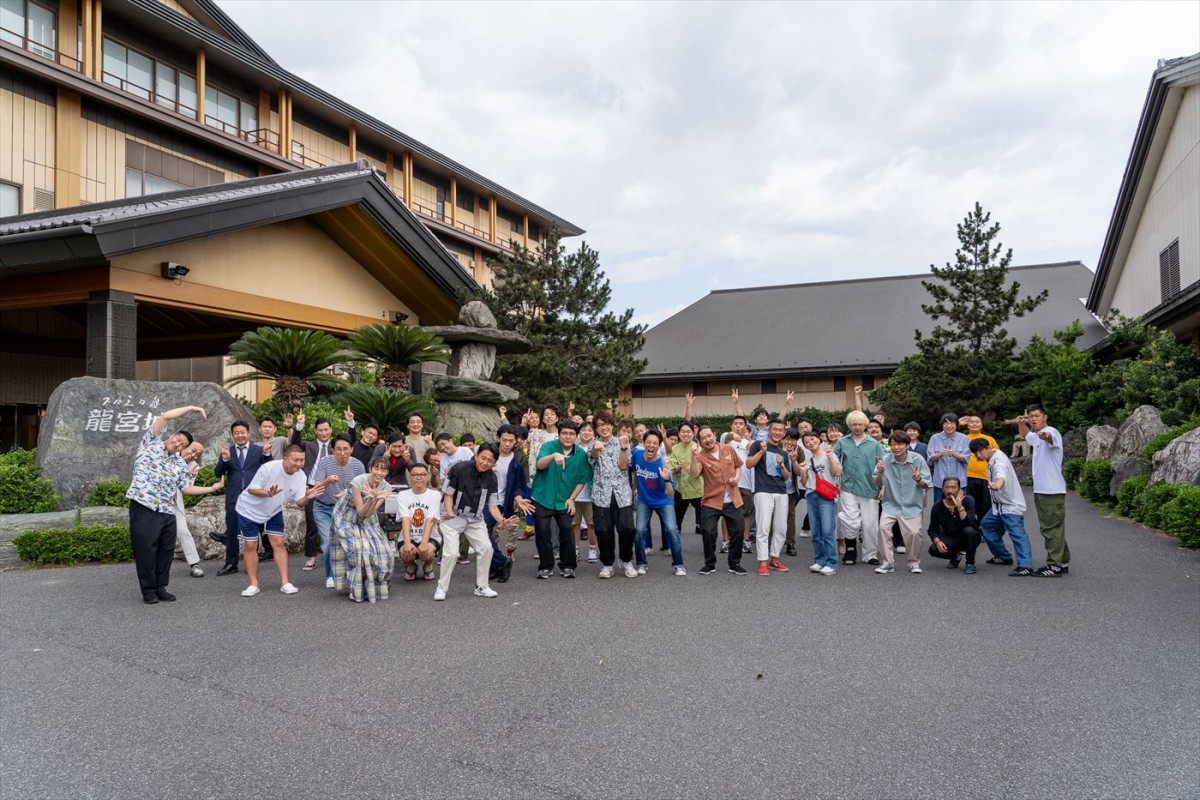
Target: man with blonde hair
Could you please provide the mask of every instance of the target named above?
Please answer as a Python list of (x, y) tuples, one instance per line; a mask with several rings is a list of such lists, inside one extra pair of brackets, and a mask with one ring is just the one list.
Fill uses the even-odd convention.
[(857, 559), (855, 541), (861, 539), (864, 559), (868, 564), (878, 566), (878, 535), (880, 510), (878, 489), (875, 483), (875, 472), (884, 455), (879, 444), (865, 433), (869, 420), (863, 411), (852, 411), (845, 417), (851, 435), (839, 438), (832, 450), (842, 466), (841, 491), (838, 496), (838, 517), (843, 526), (846, 547), (843, 564), (854, 564)]

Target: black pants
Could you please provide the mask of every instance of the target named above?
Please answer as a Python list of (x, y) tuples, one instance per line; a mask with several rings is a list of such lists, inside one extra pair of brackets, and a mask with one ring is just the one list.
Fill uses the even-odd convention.
[(175, 515), (158, 512), (144, 506), (135, 501), (131, 501), (129, 519), (131, 543), (139, 582), (143, 597), (153, 596), (159, 590), (164, 590), (169, 583), (171, 565), (174, 558), (177, 531)]
[(987, 480), (978, 478), (968, 478), (967, 485), (967, 493), (973, 498), (975, 505), (976, 519), (981, 521), (991, 508), (991, 494), (989, 489)]
[(633, 506), (620, 507), (614, 497), (608, 506), (593, 504), (593, 519), (601, 562), (605, 566), (613, 566), (616, 553), (619, 544), (620, 560), (627, 563), (634, 560), (634, 537), (636, 529), (636, 524)]
[(939, 537), (947, 549), (946, 553), (939, 553), (936, 544), (930, 544), (929, 554), (936, 558), (951, 560), (957, 559), (960, 553), (965, 552), (965, 563), (969, 565), (975, 565), (976, 552), (981, 542), (981, 533), (975, 528), (967, 526), (961, 529), (957, 535)]
[(535, 504), (534, 518), (536, 546), (539, 558), (539, 570), (552, 570), (554, 566), (554, 537), (557, 528), (560, 555), (559, 566), (564, 569), (576, 569), (577, 559), (572, 525), (574, 517), (565, 510), (558, 511)]
[[(743, 518), (741, 510), (734, 507), (733, 502), (728, 502), (719, 510), (707, 507), (701, 507), (699, 514), (704, 551), (705, 569), (714, 569), (716, 564), (716, 541), (718, 536), (719, 520), (723, 518), (731, 531), (736, 531), (742, 523)], [(738, 539), (732, 539), (728, 552), (728, 563), (730, 567), (739, 566), (742, 553), (742, 548)]]
[(692, 507), (695, 511), (696, 518), (695, 523), (695, 527), (697, 531), (701, 531), (701, 498), (683, 499), (676, 494), (674, 501), (674, 508), (677, 528), (682, 533), (684, 529), (683, 524), (683, 519), (688, 507)]
[(236, 567), (238, 564), (241, 544), (238, 538), (238, 519), (236, 511), (236, 496), (233, 503), (227, 497), (225, 512), (226, 529), (225, 533), (226, 539), (225, 543), (226, 549), (225, 563)]
[(315, 558), (319, 553), (319, 536), (313, 513), (314, 503), (310, 501), (304, 505), (306, 530), (304, 544), (304, 555), (308, 558)]

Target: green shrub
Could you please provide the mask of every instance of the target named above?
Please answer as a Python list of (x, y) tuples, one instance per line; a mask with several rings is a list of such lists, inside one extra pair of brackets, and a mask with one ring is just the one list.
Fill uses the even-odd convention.
[(1086, 462), (1081, 472), (1078, 489), (1080, 494), (1084, 497), (1095, 502), (1106, 502), (1110, 500), (1109, 487), (1113, 476), (1113, 472), (1110, 461), (1103, 459), (1097, 459)]
[[(213, 485), (217, 482), (213, 466), (209, 465), (201, 468), (198, 473), (195, 482), (195, 486), (205, 487)], [(187, 509), (194, 506), (207, 497), (224, 495), (226, 490), (222, 489), (209, 495), (184, 495), (184, 504)]]
[(50, 482), (40, 477), (38, 469), (31, 465), (27, 466), (19, 464), (0, 464), (0, 513), (40, 513), (54, 511), (57, 507), (59, 500)]
[(1142, 465), (1149, 470), (1153, 467), (1153, 456), (1165, 448), (1176, 438), (1200, 426), (1200, 419), (1193, 419), (1166, 432), (1155, 436), (1147, 443), (1142, 452), (1140, 458)]
[(0, 466), (19, 466), (31, 468), (35, 467), (36, 455), (36, 449), (28, 450), (18, 448), (5, 453), (0, 453)]
[(1087, 460), (1085, 456), (1079, 456), (1067, 460), (1063, 465), (1063, 474), (1066, 484), (1070, 488), (1076, 488), (1079, 482), (1080, 477)]
[(94, 483), (91, 491), (86, 500), (87, 506), (104, 506), (129, 508), (130, 502), (126, 495), (129, 486), (129, 482), (118, 480), (102, 480)]
[(53, 529), (25, 532), (13, 539), (18, 555), (22, 560), (36, 564), (57, 564), (68, 565), (83, 562), (95, 562), (112, 563), (128, 561), (133, 559), (129, 528), (121, 525), (95, 525), (66, 529)]
[(1200, 486), (1180, 485), (1175, 497), (1161, 510), (1165, 523), (1163, 527), (1166, 531), (1175, 535), (1183, 547), (1195, 548), (1200, 547)]
[(1129, 479), (1122, 483), (1118, 491), (1117, 504), (1117, 511), (1124, 516), (1134, 519), (1142, 519), (1143, 509), (1142, 505), (1148, 480), (1147, 476), (1140, 475)]
[(1157, 481), (1148, 485), (1143, 495), (1142, 510), (1142, 521), (1151, 527), (1165, 529), (1166, 522), (1163, 512), (1166, 505), (1170, 503), (1184, 485)]

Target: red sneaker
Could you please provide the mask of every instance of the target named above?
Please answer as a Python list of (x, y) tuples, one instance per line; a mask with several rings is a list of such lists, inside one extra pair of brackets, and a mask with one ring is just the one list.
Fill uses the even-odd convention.
[(764, 576), (769, 575), (769, 570), (766, 562), (760, 562), (758, 569), (758, 574)]
[[(769, 563), (770, 568), (782, 572), (787, 572), (791, 569), (785, 565), (780, 561), (776, 559)], [(760, 572), (761, 575), (761, 569)]]

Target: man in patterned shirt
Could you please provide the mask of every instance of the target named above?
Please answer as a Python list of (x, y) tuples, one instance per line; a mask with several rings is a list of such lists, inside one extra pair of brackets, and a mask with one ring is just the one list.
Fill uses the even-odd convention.
[(634, 563), (634, 548), (633, 539), (636, 528), (634, 514), (632, 489), (628, 476), (631, 448), (629, 434), (613, 435), (615, 419), (609, 411), (600, 411), (593, 417), (597, 436), (589, 453), (589, 460), (593, 468), (592, 494), (596, 532), (602, 566), (598, 577), (608, 579), (614, 575), (614, 551), (618, 549), (622, 568), (627, 577), (638, 577)]
[(168, 410), (158, 416), (144, 434), (135, 457), (133, 476), (126, 496), (130, 501), (130, 536), (143, 602), (147, 604), (174, 601), (176, 597), (167, 591), (177, 535), (175, 504), (177, 493), (190, 484), (189, 467), (180, 455), (181, 451), (193, 442), (193, 436), (184, 429), (164, 438), (163, 433), (167, 422), (194, 411), (206, 420), (206, 410), (195, 405)]

